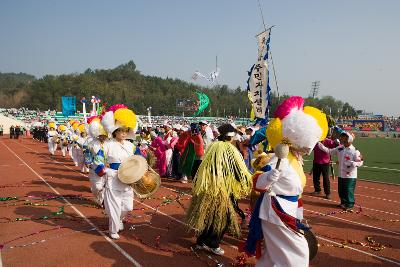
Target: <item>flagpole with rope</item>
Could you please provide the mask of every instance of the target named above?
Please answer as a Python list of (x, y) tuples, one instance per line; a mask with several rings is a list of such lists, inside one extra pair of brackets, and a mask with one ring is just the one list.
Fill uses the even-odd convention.
[[(279, 103), (280, 97), (278, 84), (276, 76), (276, 72), (273, 59), (272, 53), (270, 50), (269, 52), (271, 59), (272, 66), (274, 77), (274, 79), (276, 87), (278, 99), (278, 103)], [(269, 28), (267, 29), (265, 22), (263, 13), (261, 5), (259, 0), (257, 0), (261, 16), (263, 25), (264, 27), (264, 31), (266, 31), (269, 29), (273, 28), (276, 25), (273, 25)], [(267, 108), (268, 115), (269, 117), (269, 108), (271, 105), (271, 103), (270, 102)]]

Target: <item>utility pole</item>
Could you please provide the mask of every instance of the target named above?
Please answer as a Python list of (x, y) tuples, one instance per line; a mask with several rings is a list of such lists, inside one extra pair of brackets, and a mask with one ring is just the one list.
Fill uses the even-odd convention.
[(320, 85), (320, 81), (313, 81), (311, 85), (311, 88), (310, 92), (309, 97), (314, 99), (315, 98), (317, 97), (319, 90)]

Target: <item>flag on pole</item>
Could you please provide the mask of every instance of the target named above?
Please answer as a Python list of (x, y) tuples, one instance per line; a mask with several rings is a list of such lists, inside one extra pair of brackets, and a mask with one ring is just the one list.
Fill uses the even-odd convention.
[(208, 107), (209, 103), (209, 99), (207, 95), (201, 92), (196, 92), (199, 98), (198, 110), (197, 111), (193, 116), (193, 117), (197, 117), (199, 115)]
[(75, 115), (76, 111), (76, 97), (74, 96), (62, 96), (62, 110), (63, 116), (65, 116), (66, 117)]
[(271, 27), (256, 36), (258, 44), (258, 53), (257, 62), (253, 65), (248, 73), (249, 77), (247, 82), (248, 86), (247, 85), (248, 96), (252, 106), (252, 112), (254, 112), (254, 117), (260, 119), (265, 119), (268, 115), (268, 108), (270, 105), (270, 96), (269, 75), (268, 64), (269, 48)]

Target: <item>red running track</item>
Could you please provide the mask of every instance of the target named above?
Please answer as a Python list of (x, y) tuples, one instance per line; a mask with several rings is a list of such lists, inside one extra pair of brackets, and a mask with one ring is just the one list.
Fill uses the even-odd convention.
[[(14, 140), (3, 137), (0, 141), (0, 197), (18, 196), (20, 200), (0, 201), (0, 230), (1, 258), (3, 266), (189, 266), (215, 266), (220, 263), (230, 267), (237, 262), (236, 257), (240, 255), (236, 249), (241, 240), (226, 235), (222, 246), (226, 252), (224, 256), (217, 256), (201, 251), (193, 252), (190, 248), (195, 242), (194, 232), (187, 229), (184, 224), (185, 210), (190, 202), (190, 184), (183, 184), (164, 179), (163, 185), (152, 198), (142, 202), (135, 198), (135, 209), (128, 218), (119, 240), (112, 240), (107, 237), (108, 220), (101, 211), (89, 199), (77, 199), (77, 194), (91, 199), (88, 179), (75, 168), (70, 159), (60, 157), (60, 150), (56, 156), (50, 156), (47, 150), (47, 145), (30, 139)], [(319, 237), (320, 247), (317, 257), (311, 262), (309, 266), (400, 266), (400, 186), (361, 181), (357, 181), (356, 202), (362, 207), (354, 209), (360, 213), (341, 213), (336, 206), (338, 202), (337, 191), (332, 192), (333, 200), (308, 195), (313, 191), (310, 178), (303, 197), (306, 217)], [(365, 246), (367, 237), (387, 246), (382, 251), (375, 251)], [(24, 218), (43, 218), (44, 215), (55, 218), (8, 222), (9, 219)], [(41, 196), (47, 198), (56, 195), (72, 195), (72, 197), (42, 200), (34, 199)], [(248, 206), (248, 200), (243, 200), (240, 204), (244, 211)], [(345, 241), (357, 241), (362, 243), (351, 244), (341, 245)], [(255, 259), (247, 259), (248, 266), (254, 266)], [(54, 216), (54, 212), (59, 211), (64, 205), (64, 213)], [(333, 181), (332, 188), (337, 188), (337, 183)]]

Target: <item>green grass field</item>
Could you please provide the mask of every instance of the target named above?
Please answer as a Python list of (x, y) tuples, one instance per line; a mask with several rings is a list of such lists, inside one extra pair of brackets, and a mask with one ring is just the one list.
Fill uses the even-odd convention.
[[(359, 137), (355, 139), (354, 146), (360, 151), (364, 158), (364, 166), (358, 169), (358, 178), (368, 180), (400, 184), (400, 139), (384, 138), (365, 138)], [(304, 169), (307, 173), (311, 169), (312, 165), (312, 155), (304, 158), (306, 159)], [(338, 173), (336, 168), (336, 174)]]

